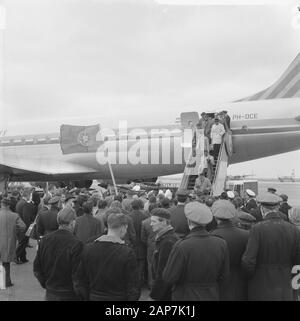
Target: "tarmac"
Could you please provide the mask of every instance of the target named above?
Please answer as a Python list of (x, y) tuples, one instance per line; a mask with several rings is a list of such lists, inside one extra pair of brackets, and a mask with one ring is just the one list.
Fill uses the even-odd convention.
[[(36, 254), (36, 250), (37, 242), (33, 240), (30, 240), (30, 245), (34, 247), (26, 249), (28, 262), (24, 264), (18, 265), (13, 262), (11, 264), (11, 279), (14, 286), (8, 288), (4, 290), (0, 290), (0, 301), (44, 301), (45, 294), (45, 290), (41, 287), (38, 281), (35, 277), (33, 273), (33, 262)], [(147, 301), (148, 299), (149, 290), (145, 289), (141, 293), (140, 301)]]

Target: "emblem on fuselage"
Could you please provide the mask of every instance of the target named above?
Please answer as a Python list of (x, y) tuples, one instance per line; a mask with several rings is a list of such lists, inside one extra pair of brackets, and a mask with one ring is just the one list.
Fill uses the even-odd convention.
[(91, 145), (91, 138), (89, 134), (88, 134), (86, 130), (81, 131), (78, 135), (78, 136), (77, 140), (79, 144), (85, 147), (87, 147)]

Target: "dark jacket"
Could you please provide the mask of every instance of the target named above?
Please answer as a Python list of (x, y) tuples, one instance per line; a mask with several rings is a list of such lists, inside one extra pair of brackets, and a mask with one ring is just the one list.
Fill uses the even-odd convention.
[(78, 239), (84, 243), (86, 243), (88, 239), (92, 237), (103, 233), (104, 226), (103, 228), (101, 221), (93, 217), (92, 214), (85, 214), (81, 216), (76, 218), (75, 228), (74, 229), (74, 233), (78, 238)]
[(17, 203), (16, 207), (16, 211), (19, 215), (21, 219), (22, 219), (26, 226), (26, 231), (30, 225), (34, 220), (37, 213), (37, 209), (35, 205), (31, 202), (28, 202), (23, 199), (22, 199)]
[(171, 224), (174, 228), (174, 232), (181, 238), (181, 237), (185, 237), (190, 231), (185, 214), (184, 213), (184, 204), (180, 204), (176, 206), (169, 209), (169, 211), (171, 215)]
[(255, 217), (256, 221), (256, 223), (261, 221), (263, 220), (263, 216), (262, 215), (260, 206), (259, 206), (256, 208), (251, 210), (250, 214)]
[(129, 217), (131, 217), (132, 218), (135, 231), (136, 235), (136, 250), (137, 260), (146, 258), (146, 248), (145, 244), (141, 241), (141, 231), (142, 221), (149, 217), (142, 211), (136, 210), (134, 210), (129, 213)]
[(172, 293), (172, 301), (211, 301), (219, 300), (219, 285), (229, 274), (229, 255), (226, 242), (221, 238), (211, 235), (203, 227), (195, 227), (186, 238), (177, 242), (174, 246), (168, 260), (167, 265), (163, 273), (163, 279), (168, 285), (173, 286)]
[(38, 249), (33, 266), (34, 274), (39, 281), (42, 287), (46, 289), (50, 293), (62, 298), (67, 297), (74, 297), (75, 293), (73, 287), (74, 278), (76, 270), (80, 261), (80, 256), (84, 245), (70, 232), (66, 230), (60, 229), (43, 237), (39, 244)]
[(293, 293), (291, 285), (291, 274), (292, 266), (296, 265), (300, 265), (300, 232), (295, 226), (283, 220), (278, 212), (268, 213), (264, 221), (253, 226), (250, 232), (247, 248), (242, 259), (242, 263), (245, 270), (249, 274), (248, 291), (248, 300), (268, 301), (285, 301), (293, 299)]
[(77, 292), (84, 300), (109, 301), (134, 301), (138, 300), (140, 293), (137, 282), (137, 262), (134, 251), (128, 246), (112, 240), (106, 234), (92, 243), (86, 244), (83, 252), (81, 262), (78, 270), (76, 286)]
[(156, 247), (154, 254), (153, 253), (152, 273), (154, 280), (150, 295), (150, 297), (156, 300), (161, 301), (171, 301), (172, 296), (171, 293), (171, 287), (167, 285), (164, 281), (162, 277), (163, 271), (167, 263), (169, 256), (174, 244), (179, 240), (178, 236), (174, 233), (174, 229), (172, 228), (167, 230), (162, 234), (157, 234), (157, 237), (155, 245)]
[(250, 198), (246, 203), (245, 207), (245, 211), (251, 214), (251, 212), (252, 210), (257, 208), (258, 206), (256, 200), (252, 198)]
[(226, 241), (228, 248), (229, 252), (230, 264), (230, 273), (228, 278), (221, 284), (220, 289), (220, 301), (243, 301), (247, 300), (247, 283), (248, 281), (245, 273), (242, 268), (241, 264), (241, 260), (246, 248), (249, 235), (249, 232), (236, 227), (234, 225), (231, 221), (224, 220), (223, 222), (219, 223), (218, 227), (211, 234), (220, 237)]
[(128, 212), (122, 209), (122, 213), (125, 215), (126, 215), (128, 222), (127, 232), (124, 238), (125, 243), (131, 247), (131, 248), (136, 249), (136, 233), (135, 228), (133, 223), (133, 219), (130, 217)]
[(283, 202), (280, 207), (279, 211), (284, 214), (286, 215), (287, 219), (288, 220), (289, 220), (288, 215), (289, 210), (292, 208), (287, 202)]
[(38, 215), (37, 222), (37, 232), (39, 236), (43, 236), (55, 231), (58, 229), (57, 217), (59, 210), (57, 207), (51, 206), (51, 209), (44, 208)]

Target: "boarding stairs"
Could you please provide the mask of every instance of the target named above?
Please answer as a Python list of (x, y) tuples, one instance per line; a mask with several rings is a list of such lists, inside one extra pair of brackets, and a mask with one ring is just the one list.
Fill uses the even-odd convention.
[(204, 131), (205, 130), (201, 129), (196, 131), (196, 145), (193, 151), (193, 145), (188, 150), (184, 151), (190, 156), (188, 156), (182, 179), (180, 185), (180, 189), (191, 191), (194, 189), (195, 181), (198, 176), (198, 172), (202, 172), (203, 168), (204, 156)]
[(215, 159), (214, 174), (213, 180), (212, 184), (211, 195), (217, 197), (215, 196), (220, 196), (223, 191), (224, 191), (227, 174), (227, 170), (229, 157), (234, 153), (233, 149), (232, 134), (230, 130), (228, 130), (223, 137), (221, 146), (217, 161)]

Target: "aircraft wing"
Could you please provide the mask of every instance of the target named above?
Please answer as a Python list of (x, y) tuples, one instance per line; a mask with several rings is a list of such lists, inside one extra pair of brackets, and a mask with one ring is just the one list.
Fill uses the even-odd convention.
[(54, 159), (49, 158), (49, 159), (34, 157), (25, 158), (15, 157), (18, 155), (4, 155), (0, 153), (0, 173), (7, 173), (15, 179), (22, 179), (26, 180), (26, 176), (31, 179), (41, 179), (47, 176), (62, 175), (74, 174), (94, 172), (96, 170), (91, 168), (84, 166), (80, 164), (75, 164), (71, 162)]

